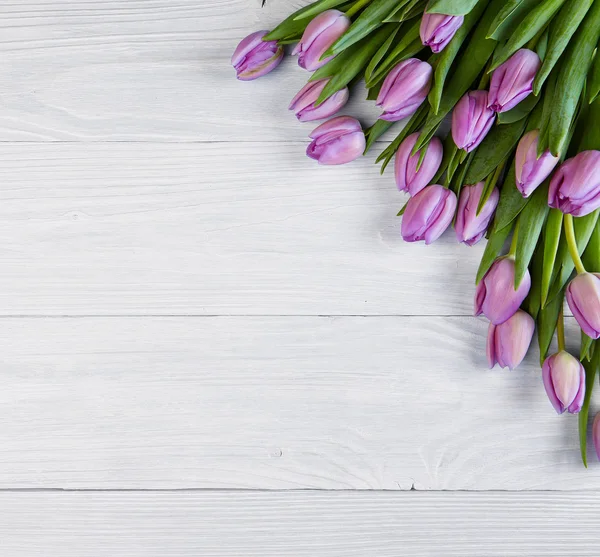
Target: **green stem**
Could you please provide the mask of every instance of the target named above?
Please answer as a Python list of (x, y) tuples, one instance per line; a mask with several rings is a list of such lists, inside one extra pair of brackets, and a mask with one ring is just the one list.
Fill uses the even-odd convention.
[(557, 335), (558, 347), (559, 351), (565, 351), (565, 338), (564, 321), (563, 310), (563, 306), (561, 303), (557, 324)]
[(373, 0), (358, 0), (355, 4), (350, 7), (346, 12), (347, 17), (351, 17), (371, 2)]
[(578, 251), (574, 228), (573, 216), (569, 214), (565, 214), (564, 219), (565, 232), (566, 234), (568, 248), (572, 259), (575, 265), (578, 274), (586, 273), (586, 271)]
[(515, 227), (509, 252), (509, 256), (514, 258), (516, 255), (518, 239), (519, 225), (519, 220), (518, 220), (515, 226)]

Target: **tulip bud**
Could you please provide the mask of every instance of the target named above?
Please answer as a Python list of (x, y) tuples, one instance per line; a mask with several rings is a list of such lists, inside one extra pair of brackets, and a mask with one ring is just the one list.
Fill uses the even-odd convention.
[(517, 147), (515, 159), (516, 179), (516, 187), (525, 198), (529, 197), (538, 186), (548, 177), (559, 161), (559, 158), (552, 155), (550, 151), (546, 150), (539, 158), (537, 153), (539, 137), (539, 130), (536, 129), (529, 132), (522, 137)]
[(421, 19), (420, 30), (420, 38), (424, 46), (429, 46), (434, 53), (438, 53), (444, 49), (464, 22), (464, 16), (453, 16), (442, 14), (430, 14), (425, 12)]
[(431, 65), (416, 58), (409, 58), (395, 66), (385, 79), (378, 96), (376, 105), (382, 107), (384, 111), (380, 119), (393, 122), (401, 120), (415, 113), (426, 98), (430, 90), (433, 72)]
[(552, 405), (558, 414), (562, 414), (566, 410), (572, 414), (579, 413), (583, 404), (585, 393), (585, 371), (579, 360), (566, 351), (563, 350), (545, 359), (542, 369), (542, 376), (545, 389)]
[(415, 195), (429, 184), (437, 172), (441, 164), (443, 156), (443, 147), (441, 142), (438, 137), (433, 137), (428, 147), (420, 168), (417, 171), (417, 167), (421, 152), (420, 150), (414, 155), (410, 155), (420, 135), (419, 133), (415, 133), (408, 136), (401, 144), (396, 154), (395, 163), (395, 173), (396, 183), (399, 191), (408, 192), (411, 196)]
[(237, 73), (237, 79), (244, 81), (248, 81), (256, 79), (267, 74), (277, 67), (283, 58), (284, 54), (284, 48), (278, 45), (277, 41), (262, 41), (262, 38), (269, 32), (263, 30), (251, 34), (245, 38), (239, 43), (232, 56), (231, 62)]
[(472, 91), (463, 96), (454, 108), (452, 116), (452, 137), (456, 145), (459, 149), (463, 149), (467, 152), (473, 151), (483, 140), (490, 130), (494, 122), (495, 116), (495, 112), (488, 107), (488, 95), (487, 91), (479, 90), (481, 91)]
[(307, 26), (299, 43), (297, 44), (292, 53), (294, 55), (299, 54), (298, 61), (299, 66), (309, 71), (313, 71), (323, 66), (333, 58), (332, 56), (321, 59), (324, 54), (346, 31), (349, 28), (351, 21), (343, 12), (332, 9), (323, 12), (315, 17)]
[(528, 269), (518, 289), (514, 288), (515, 276), (515, 259), (509, 255), (497, 259), (477, 286), (475, 298), (475, 315), (484, 314), (493, 324), (498, 325), (506, 321), (516, 313), (529, 292), (531, 285), (531, 278)]
[(328, 118), (336, 113), (345, 105), (349, 98), (349, 90), (347, 87), (333, 94), (318, 106), (315, 104), (319, 96), (329, 81), (329, 79), (323, 79), (315, 82), (308, 82), (290, 102), (289, 110), (293, 110), (298, 120), (304, 122)]
[(569, 307), (580, 327), (586, 335), (594, 339), (600, 338), (600, 274), (586, 272), (578, 275), (568, 284), (566, 291), (566, 296)]
[(495, 187), (478, 215), (477, 210), (485, 185), (484, 181), (472, 186), (464, 186), (461, 190), (456, 219), (455, 224), (455, 230), (458, 241), (471, 246), (475, 244), (481, 240), (485, 234), (490, 221), (496, 209), (499, 199), (499, 191)]
[(515, 314), (502, 324), (496, 325), (490, 323), (488, 331), (487, 344), (487, 356), (490, 369), (497, 364), (503, 368), (507, 367), (511, 370), (515, 369), (522, 361), (526, 355), (532, 340), (535, 327), (535, 321), (529, 314), (519, 309)]
[(528, 49), (520, 49), (494, 71), (492, 75), (488, 100), (488, 106), (496, 112), (505, 112), (513, 108), (533, 92), (533, 82), (541, 64), (539, 56), (534, 52)]
[(600, 459), (600, 411), (595, 417), (593, 421), (592, 430), (592, 436), (595, 448), (596, 454), (599, 461)]
[(457, 203), (456, 194), (440, 185), (430, 185), (419, 192), (408, 201), (402, 220), (401, 233), (404, 240), (408, 242), (414, 242), (424, 240), (426, 244), (430, 244), (440, 237), (450, 224), (454, 215)]
[(317, 127), (309, 136), (312, 140), (307, 149), (307, 155), (311, 158), (316, 160), (323, 165), (338, 165), (350, 162), (362, 155), (366, 146), (366, 140), (360, 124), (356, 119), (348, 116), (339, 116), (328, 121)]
[(548, 197), (548, 202), (551, 207), (560, 209), (564, 213), (578, 217), (587, 215), (600, 207), (600, 151), (592, 150), (582, 152), (562, 164), (551, 179)]

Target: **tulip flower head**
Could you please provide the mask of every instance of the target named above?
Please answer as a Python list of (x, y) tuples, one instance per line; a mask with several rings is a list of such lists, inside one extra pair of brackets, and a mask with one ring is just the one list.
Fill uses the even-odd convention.
[(586, 272), (578, 275), (568, 284), (566, 291), (566, 296), (569, 307), (580, 327), (586, 335), (594, 339), (600, 338), (600, 274)]
[(442, 143), (437, 137), (433, 137), (429, 144), (420, 168), (416, 170), (421, 153), (420, 149), (415, 155), (410, 155), (420, 135), (419, 133), (415, 133), (408, 136), (401, 144), (396, 154), (395, 163), (395, 173), (396, 183), (399, 191), (408, 192), (411, 196), (415, 195), (431, 183), (441, 164), (443, 156), (443, 148)]
[(563, 350), (545, 359), (542, 369), (542, 376), (545, 389), (551, 403), (558, 415), (567, 411), (572, 414), (579, 413), (583, 405), (585, 394), (585, 371), (579, 360), (567, 352)]
[(461, 189), (455, 225), (455, 230), (458, 241), (471, 246), (480, 241), (486, 233), (489, 223), (495, 211), (498, 204), (500, 195), (498, 189), (494, 188), (478, 215), (477, 210), (485, 185), (484, 181), (471, 186), (465, 186)]
[(452, 137), (456, 145), (459, 149), (463, 149), (467, 152), (473, 151), (483, 140), (490, 130), (494, 122), (495, 114), (491, 108), (488, 108), (488, 95), (487, 91), (479, 90), (481, 91), (472, 91), (463, 96), (454, 108), (452, 116)]
[(430, 90), (433, 72), (431, 65), (416, 58), (411, 58), (399, 63), (385, 78), (377, 99), (377, 106), (382, 107), (384, 111), (379, 119), (395, 122), (413, 115), (426, 98)]
[(529, 314), (519, 309), (515, 314), (502, 324), (498, 325), (490, 324), (488, 329), (487, 346), (486, 352), (490, 369), (497, 364), (503, 368), (515, 369), (524, 359), (530, 346), (533, 336), (535, 328), (535, 321)]
[(356, 119), (348, 116), (339, 116), (320, 125), (309, 135), (312, 140), (307, 149), (307, 155), (311, 158), (316, 160), (323, 165), (338, 165), (353, 161), (363, 154), (366, 144), (366, 140), (360, 124)]
[(299, 66), (309, 71), (313, 71), (323, 66), (333, 58), (333, 56), (322, 58), (326, 51), (346, 32), (350, 25), (351, 21), (343, 12), (332, 9), (323, 12), (315, 17), (307, 26), (300, 41), (293, 50), (292, 55), (298, 55), (298, 62)]
[(298, 120), (302, 122), (311, 121), (328, 118), (338, 112), (347, 102), (349, 98), (349, 89), (346, 87), (332, 95), (316, 107), (316, 102), (319, 96), (329, 81), (329, 79), (323, 79), (313, 82), (308, 82), (298, 93), (292, 100), (289, 107), (295, 114)]
[(277, 41), (263, 41), (262, 38), (269, 32), (264, 30), (253, 33), (242, 40), (238, 45), (233, 54), (231, 62), (235, 69), (237, 74), (237, 79), (244, 81), (248, 81), (256, 79), (270, 72), (277, 67), (283, 58), (284, 54), (284, 48), (278, 45)]
[(495, 326), (505, 322), (516, 313), (528, 294), (531, 286), (531, 277), (528, 269), (518, 288), (514, 288), (515, 276), (515, 259), (510, 256), (504, 256), (495, 261), (477, 286), (475, 298), (475, 315), (484, 314)]
[(539, 137), (539, 130), (536, 129), (529, 132), (522, 137), (518, 144), (515, 157), (516, 185), (517, 188), (525, 198), (529, 197), (550, 174), (558, 163), (559, 157), (552, 156), (550, 150), (546, 150), (539, 158), (537, 153)]
[(401, 233), (404, 240), (408, 242), (414, 242), (424, 240), (426, 244), (430, 244), (439, 238), (448, 227), (453, 218), (457, 203), (456, 194), (440, 185), (431, 185), (424, 188), (408, 201), (402, 220)]
[(441, 52), (451, 40), (464, 21), (464, 16), (454, 16), (442, 14), (430, 14), (425, 12), (421, 19), (420, 30), (420, 37), (423, 45), (431, 48), (432, 52), (437, 53)]
[(564, 162), (553, 176), (550, 183), (548, 202), (551, 207), (560, 209), (564, 213), (578, 217), (587, 215), (600, 207), (600, 151), (590, 150), (581, 152), (574, 157)]
[(488, 106), (497, 113), (505, 112), (513, 108), (532, 93), (534, 79), (541, 65), (541, 61), (538, 55), (534, 51), (524, 48), (519, 50), (505, 62), (495, 69), (492, 75), (488, 100)]

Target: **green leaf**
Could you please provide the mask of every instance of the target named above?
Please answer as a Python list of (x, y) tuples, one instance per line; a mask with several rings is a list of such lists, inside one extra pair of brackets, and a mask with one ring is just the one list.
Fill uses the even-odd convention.
[(539, 3), (521, 19), (505, 44), (495, 53), (493, 62), (489, 71), (492, 71), (512, 56), (519, 49), (541, 32), (557, 11), (566, 0), (546, 0)]
[(397, 26), (397, 24), (386, 24), (379, 29), (372, 37), (368, 37), (342, 53), (329, 62), (324, 66), (315, 71), (309, 81), (315, 81), (327, 77), (331, 78), (319, 96), (316, 102), (317, 106), (323, 102), (333, 94), (347, 86), (361, 71), (366, 66), (373, 55), (387, 39)]
[(409, 0), (373, 0), (358, 17), (352, 24), (348, 30), (337, 40), (325, 54), (325, 56), (339, 54), (351, 46), (364, 39), (382, 25), (384, 19), (400, 5), (405, 5)]
[(557, 209), (551, 209), (549, 213), (544, 232), (543, 268), (541, 282), (541, 304), (543, 308), (547, 301), (550, 287), (554, 272), (555, 263), (561, 236), (563, 217), (563, 213)]
[(365, 154), (367, 153), (378, 138), (395, 124), (395, 122), (391, 122), (384, 120), (378, 119), (372, 126), (365, 131), (366, 141), (366, 147), (364, 153)]
[(538, 340), (540, 352), (540, 365), (542, 365), (547, 356), (557, 324), (560, 311), (563, 305), (564, 299), (564, 291), (562, 291), (538, 313)]
[(515, 165), (514, 161), (509, 169), (502, 188), (498, 206), (496, 211), (495, 222), (495, 227), (502, 229), (512, 223), (532, 198), (524, 198), (516, 187)]
[(586, 390), (583, 405), (578, 417), (579, 432), (581, 456), (584, 465), (587, 469), (587, 429), (590, 405), (595, 379), (600, 363), (600, 350), (594, 350), (594, 356), (590, 362), (584, 364), (586, 379)]
[(434, 114), (438, 113), (446, 79), (451, 68), (459, 52), (462, 45), (473, 27), (477, 23), (487, 4), (481, 0), (465, 18), (463, 24), (456, 33), (444, 50), (439, 54), (439, 58), (435, 67), (433, 86), (428, 97), (429, 102), (433, 110)]
[(591, 103), (595, 101), (598, 97), (600, 93), (600, 56), (597, 51), (593, 61), (592, 65), (588, 74), (588, 102)]
[(398, 216), (402, 216), (404, 213), (408, 205), (408, 201), (407, 201), (400, 210), (397, 215)]
[(584, 87), (586, 76), (592, 60), (592, 56), (600, 35), (600, 3), (595, 1), (570, 43), (561, 61), (554, 94), (552, 115), (548, 127), (549, 146), (552, 153), (558, 156), (565, 150), (579, 101)]
[(595, 340), (588, 336), (582, 331), (581, 332), (580, 360), (582, 363), (586, 359), (589, 361), (591, 358), (591, 348), (594, 341)]
[(496, 46), (496, 41), (485, 38), (485, 32), (489, 24), (503, 4), (505, 0), (492, 0), (488, 6), (480, 22), (477, 26), (464, 52), (461, 56), (449, 82), (444, 89), (438, 112), (430, 114), (424, 126), (417, 144), (419, 148), (429, 141), (445, 117), (449, 113), (464, 94), (470, 89), (474, 82), (485, 67)]
[(530, 201), (522, 211), (519, 217), (519, 229), (517, 240), (515, 282), (515, 290), (518, 288), (529, 266), (530, 261), (538, 241), (549, 210), (547, 200), (548, 190), (547, 183), (536, 189), (532, 195)]
[(546, 54), (543, 63), (534, 80), (534, 94), (538, 96), (545, 81), (563, 53), (572, 37), (583, 20), (594, 0), (567, 0), (557, 15), (552, 21), (549, 28), (548, 43)]
[(392, 32), (389, 36), (376, 52), (368, 64), (365, 70), (365, 82), (369, 82), (370, 79), (376, 68), (387, 53), (391, 46), (396, 36), (400, 30), (403, 26), (398, 25)]
[(537, 105), (540, 97), (530, 95), (516, 106), (510, 110), (499, 114), (497, 120), (499, 124), (510, 124), (521, 120), (528, 116)]
[(349, 0), (318, 0), (318, 1), (306, 7), (308, 9), (300, 10), (301, 13), (297, 12), (297, 15), (295, 15), (294, 20), (297, 21), (308, 18), (313, 18), (323, 12), (330, 9), (336, 8), (341, 5), (347, 2)]
[(539, 3), (539, 0), (507, 0), (504, 6), (499, 12), (494, 20), (488, 28), (487, 37), (492, 38), (498, 41), (505, 41), (516, 27), (519, 21), (523, 19), (531, 9)]
[(475, 184), (483, 180), (500, 164), (507, 158), (514, 148), (521, 137), (525, 127), (525, 121), (521, 120), (511, 124), (495, 126), (477, 149), (471, 166), (465, 178), (467, 184)]
[(531, 281), (531, 286), (530, 291), (526, 299), (525, 304), (528, 313), (536, 320), (541, 308), (541, 279), (543, 256), (543, 249), (542, 242), (539, 242), (534, 252), (530, 267)]
[(598, 222), (594, 228), (591, 236), (582, 256), (582, 261), (587, 271), (598, 273), (600, 271), (600, 222)]
[(577, 147), (577, 152), (588, 150), (600, 150), (600, 98), (590, 104), (585, 115), (585, 119), (581, 122), (583, 129), (582, 135)]
[(477, 4), (479, 0), (431, 0), (427, 8), (427, 13), (433, 13), (457, 16), (463, 16), (471, 12)]
[(384, 22), (401, 22), (406, 21), (418, 15), (423, 13), (427, 2), (426, 0), (409, 0), (409, 2), (405, 5), (400, 4), (400, 6), (384, 19)]
[(439, 184), (442, 177), (448, 168), (449, 165), (454, 158), (458, 154), (458, 149), (454, 143), (451, 133), (448, 133), (443, 142), (443, 156), (441, 165), (433, 179), (431, 183)]
[(494, 262), (498, 258), (502, 252), (507, 239), (513, 227), (511, 222), (509, 225), (501, 229), (493, 228), (485, 248), (476, 276), (476, 284), (479, 284)]

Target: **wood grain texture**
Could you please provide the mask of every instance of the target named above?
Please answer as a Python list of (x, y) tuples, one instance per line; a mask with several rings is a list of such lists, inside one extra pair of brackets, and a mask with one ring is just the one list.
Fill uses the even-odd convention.
[[(258, 1), (240, 0), (130, 0), (123, 2), (100, 0), (93, 3), (75, 0), (24, 0), (0, 6), (0, 141), (37, 141), (60, 140), (103, 141), (305, 141), (314, 123), (299, 124), (287, 109), (290, 101), (310, 76), (291, 56), (272, 74), (250, 83), (238, 82), (230, 63), (231, 54), (241, 38), (253, 31), (271, 27), (305, 2), (277, 0), (261, 11)], [(373, 102), (367, 102), (365, 89), (359, 85), (345, 112), (359, 117), (366, 126), (372, 124), (380, 113)]]
[(596, 557), (598, 544), (597, 518), (600, 507), (597, 493), (568, 494), (460, 493), (317, 493), (313, 492), (233, 493), (204, 492), (196, 493), (0, 493), (0, 547), (3, 557), (166, 557), (314, 557), (363, 557), (367, 555), (425, 557), (557, 557), (568, 556)]
[(435, 246), (403, 243), (396, 214), (406, 198), (397, 191), (391, 174), (380, 177), (376, 166), (364, 161), (338, 168), (322, 168), (305, 158), (302, 145), (293, 144), (160, 144), (1, 144), (0, 148), (0, 315), (240, 314), (245, 315), (472, 315), (475, 274), (483, 248), (458, 245), (451, 230)]
[(472, 318), (396, 318), (240, 317), (146, 318), (5, 318), (0, 321), (0, 366), (3, 386), (0, 396), (4, 427), (0, 428), (0, 488), (130, 489), (135, 488), (262, 488), (471, 490), (504, 489), (592, 490), (600, 488), (600, 466), (585, 470), (579, 460), (576, 416), (556, 417), (544, 393), (535, 350), (525, 365), (516, 372), (486, 371), (484, 351), (486, 323)]

